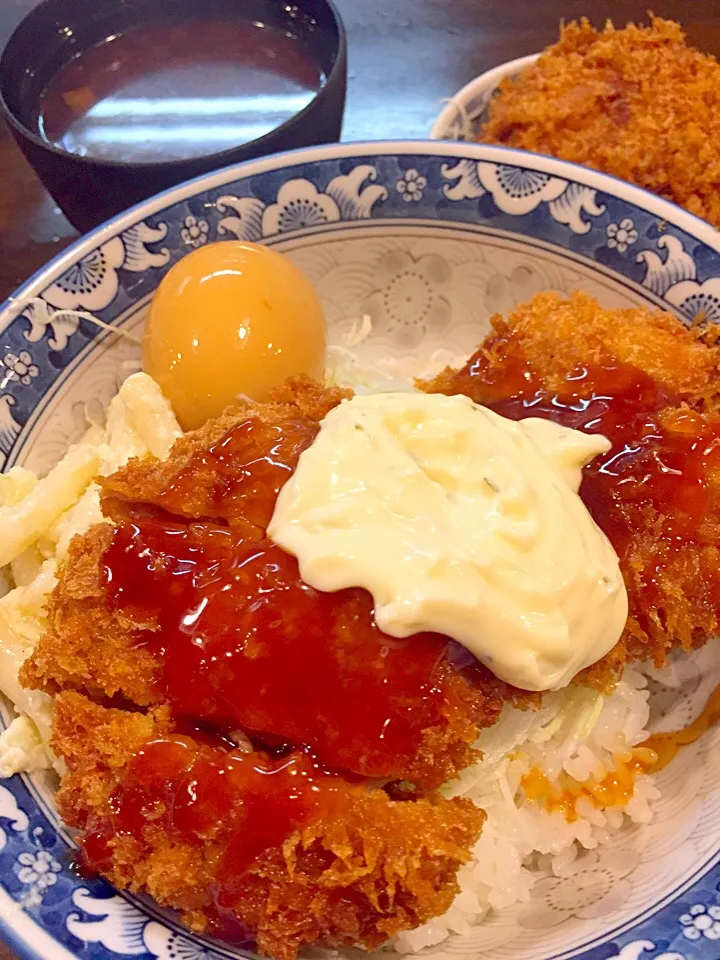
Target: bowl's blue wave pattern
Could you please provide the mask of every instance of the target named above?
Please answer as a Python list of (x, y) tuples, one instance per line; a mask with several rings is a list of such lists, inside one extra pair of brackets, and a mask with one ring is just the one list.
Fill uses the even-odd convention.
[(241, 178), (176, 203), (108, 240), (80, 259), (42, 293), (42, 300), (28, 305), (3, 332), (0, 359), (5, 369), (0, 384), (0, 449), (5, 455), (36, 404), (64, 368), (99, 332), (93, 325), (69, 316), (52, 317), (55, 310), (87, 310), (110, 323), (133, 303), (154, 290), (162, 275), (189, 250), (211, 240), (236, 239), (270, 241), (297, 231), (343, 228), (352, 221), (372, 220), (373, 224), (411, 218), (475, 224), (540, 240), (586, 258), (648, 289), (689, 320), (702, 311), (711, 321), (720, 322), (720, 267), (716, 250), (634, 203), (568, 179), (508, 164), (462, 159), (454, 163), (441, 156), (412, 155), (375, 157), (372, 163), (359, 158), (300, 164), (265, 174)]
[[(556, 162), (493, 148), (397, 144), (349, 148), (323, 148), (238, 167), (176, 190), (107, 226), (79, 247), (63, 271), (52, 267), (19, 292), (0, 317), (0, 464), (9, 460), (28, 419), (72, 362), (101, 332), (89, 322), (56, 311), (90, 311), (109, 324), (154, 290), (167, 270), (188, 251), (210, 241), (236, 238), (272, 242), (295, 235), (390, 225), (397, 229), (399, 221), (439, 221), (504, 232), (566, 252), (645, 289), (650, 297), (690, 321), (699, 314), (720, 323), (720, 244), (714, 231), (694, 218), (618, 181)], [(47, 956), (51, 937), (53, 957), (62, 953), (98, 960), (133, 956), (181, 960), (226, 954), (222, 945), (211, 946), (116, 893), (104, 881), (80, 878), (70, 869), (71, 847), (56, 829), (32, 785), (18, 776), (0, 786), (0, 910), (6, 938), (25, 956)], [(654, 913), (606, 942), (567, 954), (590, 960), (717, 960), (720, 956), (720, 870), (712, 858), (699, 868), (696, 882)]]

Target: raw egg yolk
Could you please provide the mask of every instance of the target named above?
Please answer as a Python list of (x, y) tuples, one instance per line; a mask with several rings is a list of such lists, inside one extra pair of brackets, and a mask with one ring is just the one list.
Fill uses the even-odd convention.
[(284, 256), (262, 245), (228, 240), (198, 248), (179, 261), (163, 279), (152, 300), (144, 336), (143, 363), (145, 371), (156, 380), (168, 398), (183, 428), (194, 429), (218, 414), (239, 394), (263, 402), (271, 390), (290, 376), (302, 374), (323, 379), (326, 355), (326, 325), (320, 301), (309, 279)]

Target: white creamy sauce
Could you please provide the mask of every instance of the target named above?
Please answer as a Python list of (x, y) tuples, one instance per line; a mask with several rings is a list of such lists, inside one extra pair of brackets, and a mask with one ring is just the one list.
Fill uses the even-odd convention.
[(391, 393), (356, 396), (329, 412), (314, 443), (301, 455), (297, 470), (281, 491), (268, 532), (274, 541), (298, 558), (302, 579), (322, 592), (362, 586), (373, 595), (377, 625), (390, 636), (405, 637), (421, 631), (438, 631), (459, 641), (500, 678), (529, 691), (564, 687), (577, 672), (601, 658), (620, 638), (627, 616), (627, 598), (616, 554), (578, 496), (582, 467), (610, 446), (609, 440), (534, 418), (514, 423), (460, 396)]

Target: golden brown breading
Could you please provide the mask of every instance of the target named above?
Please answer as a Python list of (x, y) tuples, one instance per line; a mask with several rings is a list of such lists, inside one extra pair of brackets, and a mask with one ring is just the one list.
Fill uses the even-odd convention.
[[(397, 782), (385, 790), (338, 779), (344, 812), (317, 812), (280, 843), (271, 844), (227, 885), (225, 871), (236, 822), (225, 808), (191, 839), (179, 829), (185, 782), (163, 766), (159, 793), (138, 804), (136, 763), (156, 740), (179, 735), (165, 699), (163, 654), (148, 639), (161, 625), (150, 601), (136, 608), (127, 591), (112, 600), (104, 560), (118, 528), (168, 522), (195, 532), (218, 524), (255, 550), (268, 549), (262, 534), (283, 476), (274, 460), (268, 473), (252, 473), (281, 436), (292, 438), (278, 459), (293, 464), (314, 435), (318, 419), (343, 397), (306, 381), (290, 385), (273, 405), (244, 405), (176, 444), (167, 463), (135, 462), (106, 481), (104, 505), (116, 523), (97, 526), (73, 542), (49, 608), (51, 628), (23, 669), (23, 682), (61, 693), (56, 699), (54, 748), (68, 765), (57, 802), (63, 818), (84, 833), (88, 858), (118, 887), (145, 892), (179, 911), (193, 929), (229, 934), (222, 922), (256, 931), (259, 950), (282, 960), (291, 960), (302, 945), (319, 942), (375, 948), (396, 933), (414, 927), (447, 910), (457, 890), (456, 874), (480, 832), (484, 816), (470, 801), (441, 799), (431, 789), (471, 762), (477, 729), (495, 723), (505, 702), (532, 707), (540, 697), (509, 688), (480, 666), (441, 673), (445, 702), (441, 722), (428, 725), (404, 778), (426, 791), (424, 798)], [(607, 657), (584, 673), (582, 681), (604, 689), (617, 677), (625, 661), (652, 653), (660, 663), (670, 642), (695, 645), (717, 628), (720, 591), (720, 421), (716, 420), (718, 351), (670, 317), (643, 311), (602, 311), (591, 298), (578, 293), (568, 301), (546, 293), (493, 325), (494, 331), (462, 371), (447, 371), (424, 389), (440, 392), (465, 392), (480, 402), (500, 406), (519, 389), (533, 403), (525, 413), (583, 418), (588, 408), (576, 399), (590, 396), (612, 409), (614, 390), (626, 406), (602, 425), (624, 441), (634, 404), (646, 405), (652, 443), (647, 449), (651, 496), (628, 493), (618, 505), (612, 489), (592, 485), (592, 470), (586, 474), (582, 495), (618, 549), (632, 608), (625, 637)], [(353, 593), (347, 621), (332, 621), (343, 636), (361, 636), (367, 610)], [(693, 474), (657, 487), (657, 437), (662, 441), (663, 468), (691, 462)], [(196, 730), (183, 736), (202, 764), (226, 754)], [(717, 433), (718, 460), (686, 453), (697, 437), (714, 441)], [(291, 590), (293, 572), (273, 556), (274, 583)], [(162, 569), (149, 540), (144, 543), (142, 573)], [(75, 691), (97, 698), (120, 698), (142, 712), (103, 706)], [(670, 517), (655, 510), (661, 496), (673, 501)], [(342, 648), (342, 659), (359, 655), (351, 643)]]
[[(105, 601), (106, 577), (101, 559), (113, 539), (113, 526), (100, 524), (71, 542), (67, 559), (59, 574), (59, 583), (48, 604), (49, 629), (21, 670), (23, 684), (50, 692), (65, 688), (78, 689), (108, 697), (120, 696), (140, 706), (159, 703), (161, 699), (157, 684), (161, 668), (155, 656), (140, 641), (139, 632), (156, 626), (142, 617), (141, 611), (118, 610), (110, 614)], [(312, 427), (350, 393), (336, 388), (328, 388), (306, 377), (297, 377), (277, 388), (268, 404), (239, 401), (218, 418), (177, 440), (166, 462), (151, 458), (133, 461), (103, 481), (103, 509), (107, 516), (123, 516), (127, 502), (159, 505), (186, 517), (217, 517), (245, 523), (251, 535), (262, 536), (262, 523), (246, 523), (245, 517), (239, 516), (253, 491), (238, 497), (228, 495), (228, 482), (218, 474), (217, 464), (206, 453), (240, 422), (251, 420), (271, 429), (285, 425), (298, 426), (296, 456), (313, 435)], [(272, 437), (255, 440), (249, 456), (256, 457), (258, 447), (266, 452), (272, 447)], [(242, 490), (242, 462), (237, 485)]]
[[(708, 345), (671, 315), (641, 310), (604, 310), (588, 295), (576, 292), (568, 299), (546, 292), (514, 310), (507, 318), (493, 317), (491, 334), (461, 370), (444, 370), (435, 380), (419, 385), (429, 392), (462, 393), (511, 417), (545, 416), (567, 425), (604, 433), (614, 443), (607, 474), (597, 467), (603, 457), (587, 469), (580, 493), (599, 524), (606, 531), (619, 555), (630, 602), (630, 613), (623, 639), (609, 655), (582, 675), (581, 680), (602, 687), (629, 660), (651, 657), (661, 666), (671, 645), (691, 649), (720, 630), (720, 478), (718, 398), (718, 347)], [(613, 415), (613, 404), (626, 402)], [(507, 405), (513, 396), (526, 400)]]
[(69, 691), (58, 694), (54, 702), (53, 731), (51, 745), (54, 751), (66, 760), (67, 772), (63, 777), (57, 797), (58, 810), (67, 823), (80, 828), (85, 828), (89, 811), (100, 806), (112, 794), (130, 757), (148, 740), (171, 729), (172, 725), (166, 708), (146, 713), (107, 708), (76, 692)]
[[(221, 416), (210, 421), (198, 430), (186, 434), (174, 444), (171, 457), (164, 462), (153, 459), (133, 460), (102, 482), (105, 501), (119, 500), (118, 504), (105, 502), (105, 514), (112, 516), (122, 514), (122, 500), (156, 504), (168, 511), (185, 517), (227, 519), (236, 524), (249, 523), (249, 532), (257, 535), (270, 518), (263, 511), (248, 517), (248, 502), (256, 491), (247, 487), (244, 469), (247, 463), (253, 463), (259, 445), (271, 450), (274, 434), (284, 433), (280, 453), (293, 463), (314, 437), (318, 422), (343, 399), (351, 396), (351, 392), (335, 387), (327, 387), (306, 377), (296, 377), (274, 390), (269, 403), (256, 404), (249, 400), (235, 402)], [(287, 470), (275, 470), (270, 462), (267, 469), (256, 481), (263, 486), (279, 487), (288, 478)], [(238, 442), (230, 458), (223, 457), (223, 445), (229, 432), (243, 423), (250, 429), (236, 435)], [(207, 456), (214, 449), (217, 456)], [(247, 447), (247, 459), (242, 458)]]
[[(566, 298), (555, 292), (538, 293), (528, 303), (517, 305), (507, 318), (496, 314), (491, 320), (492, 331), (465, 366), (469, 367), (480, 354), (486, 360), (487, 370), (472, 384), (474, 400), (481, 403), (494, 398), (492, 385), (495, 375), (505, 378), (514, 355), (507, 342), (521, 349), (522, 361), (537, 370), (546, 386), (555, 390), (563, 384), (570, 370), (586, 365), (600, 365), (616, 361), (639, 368), (677, 397), (696, 404), (703, 402), (711, 409), (716, 406), (720, 395), (720, 348), (706, 342), (709, 331), (687, 329), (673, 314), (638, 307), (602, 309), (595, 298), (584, 292), (576, 291)], [(458, 385), (461, 372), (448, 368), (432, 380), (421, 385), (429, 392), (443, 392)]]
[[(479, 835), (485, 815), (469, 801), (442, 799), (393, 802), (380, 790), (348, 785), (348, 806), (342, 818), (312, 820), (292, 834), (282, 846), (263, 854), (225, 898), (224, 905), (245, 928), (256, 931), (259, 951), (282, 960), (291, 960), (301, 945), (316, 942), (377, 946), (398, 932), (412, 928), (445, 911), (458, 891), (455, 875)], [(171, 726), (164, 710), (145, 715), (101, 707), (77, 693), (61, 693), (56, 700), (53, 747), (69, 766), (58, 795), (58, 808), (67, 824), (85, 830), (112, 819), (116, 806), (115, 796), (131, 757), (149, 740), (167, 733)], [(218, 921), (211, 891), (217, 886), (228, 835), (222, 829), (199, 844), (178, 839), (157, 824), (167, 813), (155, 805), (143, 809), (143, 825), (131, 835), (114, 835), (107, 841), (105, 875), (118, 887), (148, 892), (159, 901), (179, 909), (188, 925), (200, 931)]]
[(595, 168), (651, 190), (720, 227), (720, 156), (716, 148), (720, 138), (720, 65), (715, 58), (688, 47), (679, 24), (653, 17), (649, 27), (631, 25), (617, 30), (609, 23), (602, 32), (592, 28), (586, 19), (562, 26), (559, 42), (545, 50), (536, 64), (526, 69), (516, 80), (506, 80), (490, 105), (489, 119), (478, 137), (482, 142), (502, 144), (553, 156)]
[(93, 696), (112, 698), (118, 696), (136, 705), (145, 706), (161, 702), (157, 687), (161, 667), (154, 655), (138, 641), (139, 628), (151, 629), (154, 624), (133, 619), (121, 610), (110, 615), (106, 600), (106, 585), (102, 559), (113, 538), (114, 528), (111, 524), (96, 524), (85, 534), (72, 539), (66, 560), (59, 571), (59, 581), (47, 603), (48, 629), (21, 668), (20, 681), (27, 687), (54, 693), (64, 689), (82, 690)]
[(270, 956), (290, 960), (298, 946), (320, 942), (341, 946), (378, 947), (402, 931), (411, 930), (448, 910), (459, 888), (456, 876), (458, 867), (468, 860), (472, 843), (478, 838), (485, 814), (469, 800), (457, 798), (391, 802), (378, 790), (353, 807), (346, 818), (312, 824), (294, 836), (290, 842), (249, 871), (237, 893), (238, 912), (252, 928), (257, 929), (260, 949)]
[[(149, 584), (141, 593), (142, 606), (133, 605), (125, 593), (119, 606), (110, 602), (105, 556), (115, 536), (116, 527), (105, 523), (74, 539), (48, 606), (49, 628), (22, 669), (23, 684), (50, 692), (72, 688), (106, 700), (116, 698), (140, 706), (156, 706), (166, 701), (162, 655), (150, 642), (158, 626), (159, 608), (152, 608), (153, 597), (161, 597), (166, 586)], [(103, 497), (103, 510), (110, 510), (121, 522), (125, 514), (168, 506), (168, 489), (178, 513), (220, 513), (234, 530), (239, 522), (245, 537), (247, 512), (263, 500), (267, 520), (274, 504), (272, 489), (256, 490), (243, 494), (244, 475), (239, 471), (240, 480), (222, 484), (222, 498), (216, 497), (217, 471), (207, 452), (220, 440), (225, 448), (223, 470), (233, 472), (237, 449), (230, 451), (224, 440), (248, 415), (271, 428), (299, 423), (299, 409), (318, 417), (341, 399), (342, 393), (302, 381), (286, 385), (284, 404), (242, 405), (237, 412), (178, 440), (167, 462), (135, 461), (107, 480), (110, 496)], [(538, 696), (506, 685), (478, 663), (459, 672), (443, 662), (434, 680), (442, 689), (442, 706), (419, 725), (417, 747), (380, 769), (346, 767), (355, 773), (408, 781), (425, 792), (446, 781), (477, 758), (473, 746), (479, 729), (495, 724), (506, 701), (523, 707), (537, 705)], [(348, 591), (337, 595), (332, 617), (334, 639), (346, 645), (336, 661), (348, 664), (343, 675), (351, 686), (361, 681), (348, 658), (363, 655), (366, 659), (372, 647), (362, 647), (372, 615), (365, 596)], [(284, 718), (282, 727), (272, 727), (272, 716), (251, 730), (299, 742), (307, 742), (323, 757), (323, 743), (307, 739)], [(248, 456), (254, 465), (277, 444), (278, 436), (259, 433), (240, 452), (241, 465)], [(256, 516), (250, 539), (260, 544), (263, 518)], [(291, 589), (296, 568), (283, 572), (285, 586)], [(342, 766), (349, 758), (333, 754), (331, 763)], [(177, 482), (190, 463), (189, 484)], [(354, 648), (342, 637), (358, 636)], [(267, 708), (259, 703), (257, 709), (267, 718)], [(438, 648), (437, 657), (443, 657), (444, 641)], [(232, 721), (247, 725), (245, 715)], [(234, 511), (225, 510), (226, 503), (233, 503)], [(164, 561), (160, 555), (155, 563), (163, 567)], [(325, 741), (328, 737), (328, 726), (323, 726)]]
[[(54, 694), (60, 690), (76, 690), (106, 701), (115, 698), (140, 706), (157, 706), (165, 702), (162, 661), (146, 642), (147, 632), (157, 629), (157, 620), (147, 616), (147, 608), (138, 609), (128, 605), (111, 609), (108, 604), (104, 557), (116, 529), (110, 524), (98, 524), (72, 542), (67, 561), (59, 571), (59, 581), (48, 602), (49, 627), (21, 669), (22, 684)], [(496, 723), (504, 703), (511, 702), (521, 707), (537, 705), (539, 696), (510, 687), (478, 663), (470, 672), (458, 673), (449, 668), (441, 674), (445, 696), (442, 716), (423, 730), (417, 751), (398, 768), (398, 776), (426, 789), (443, 783), (477, 758), (473, 746), (479, 729)], [(350, 630), (354, 614), (349, 610)]]

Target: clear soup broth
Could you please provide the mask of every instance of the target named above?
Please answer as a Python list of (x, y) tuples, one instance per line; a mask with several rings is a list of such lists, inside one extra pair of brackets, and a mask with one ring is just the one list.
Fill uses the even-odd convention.
[(148, 162), (191, 158), (239, 146), (269, 132), (306, 107), (326, 81), (321, 69), (295, 37), (261, 23), (196, 19), (180, 23), (149, 24), (111, 37), (75, 57), (52, 79), (42, 95), (38, 121), (39, 132), (46, 141), (77, 155), (116, 161)]

